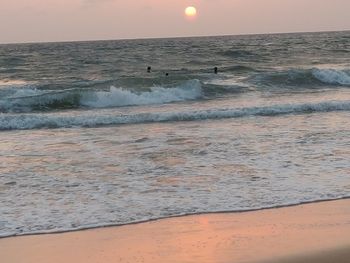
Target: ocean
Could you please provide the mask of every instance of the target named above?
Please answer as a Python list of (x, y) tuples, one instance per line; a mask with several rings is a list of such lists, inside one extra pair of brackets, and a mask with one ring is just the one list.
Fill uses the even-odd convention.
[(6, 236), (67, 231), (103, 226), (126, 224), (181, 215), (214, 212), (245, 211), (350, 197), (350, 32), (310, 33), (184, 38), (0, 45), (0, 237)]

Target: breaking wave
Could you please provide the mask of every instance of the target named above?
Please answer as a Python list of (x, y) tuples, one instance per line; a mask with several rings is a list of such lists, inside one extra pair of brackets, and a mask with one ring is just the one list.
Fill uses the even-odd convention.
[(179, 86), (166, 88), (162, 87), (152, 87), (146, 90), (137, 92), (112, 86), (108, 91), (102, 91), (82, 89), (68, 89), (56, 91), (52, 90), (42, 90), (34, 88), (30, 88), (26, 87), (21, 89), (17, 89), (10, 95), (0, 99), (0, 112), (29, 112), (37, 110), (43, 110), (86, 107), (87, 108), (96, 108), (115, 107), (141, 105), (158, 104), (198, 99), (202, 96), (202, 90), (200, 81), (196, 80), (190, 80)]
[(251, 116), (274, 116), (290, 114), (303, 114), (317, 112), (350, 111), (350, 101), (328, 101), (330, 102), (298, 104), (290, 104), (269, 106), (225, 109), (214, 109), (193, 111), (175, 112), (145, 113), (127, 114), (121, 115), (114, 112), (81, 112), (74, 115), (34, 113), (30, 114), (6, 114), (0, 115), (0, 130), (30, 129), (53, 128), (88, 127), (95, 127), (113, 125), (132, 124), (162, 122), (189, 121), (231, 118), (237, 118)]
[(153, 87), (148, 91), (139, 93), (135, 93), (129, 90), (118, 88), (112, 86), (109, 91), (100, 91), (90, 94), (83, 95), (80, 101), (81, 105), (90, 107), (94, 108), (115, 107), (124, 106), (141, 105), (158, 104), (182, 101), (188, 100), (192, 100), (200, 98), (202, 94), (201, 83), (197, 80), (193, 80), (185, 83), (184, 85), (173, 88)]

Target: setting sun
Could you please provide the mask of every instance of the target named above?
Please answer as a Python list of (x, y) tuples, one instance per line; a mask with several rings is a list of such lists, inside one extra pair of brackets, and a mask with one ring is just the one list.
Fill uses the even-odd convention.
[(187, 17), (195, 17), (197, 15), (197, 11), (195, 7), (191, 6), (190, 6), (185, 9), (185, 13)]

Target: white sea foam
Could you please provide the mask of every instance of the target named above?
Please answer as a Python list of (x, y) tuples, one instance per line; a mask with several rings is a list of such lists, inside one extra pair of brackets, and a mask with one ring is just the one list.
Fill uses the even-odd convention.
[[(15, 132), (2, 132), (0, 190), (1, 203), (0, 210), (0, 236), (66, 231), (101, 226), (123, 224), (186, 214), (223, 211), (240, 211), (339, 198), (349, 196), (349, 171), (348, 150), (350, 129), (348, 121), (349, 112), (337, 112), (332, 114), (294, 115), (260, 119), (253, 117), (212, 122), (176, 123), (141, 125), (106, 127), (99, 129), (69, 129)], [(264, 112), (270, 113), (281, 108), (280, 112), (286, 112), (283, 105), (266, 108), (246, 108), (245, 113)], [(287, 108), (303, 109), (316, 108), (330, 109), (331, 104), (295, 105)], [(75, 118), (92, 118), (91, 123), (99, 119), (97, 115), (92, 116), (78, 110)], [(107, 120), (113, 120), (113, 114), (104, 114), (116, 110), (104, 109), (89, 112), (99, 112)], [(226, 111), (237, 112), (241, 109), (211, 110), (212, 117)], [(195, 116), (196, 112), (187, 110), (187, 117)], [(200, 116), (206, 117), (207, 111), (200, 111)], [(333, 107), (341, 107), (338, 101)], [(159, 113), (148, 116), (155, 118)], [(73, 114), (67, 111), (66, 116)]]
[(135, 93), (129, 90), (112, 86), (109, 91), (100, 91), (92, 93), (84, 94), (80, 100), (81, 105), (96, 108), (111, 107), (126, 106), (137, 105), (160, 104), (165, 103), (174, 102), (197, 99), (201, 97), (202, 91), (200, 81), (196, 80), (191, 80), (178, 87), (172, 88), (154, 87), (150, 88), (150, 91)]
[(191, 121), (212, 119), (239, 118), (249, 116), (275, 116), (287, 114), (298, 114), (314, 112), (350, 111), (350, 101), (328, 101), (330, 102), (279, 105), (255, 107), (224, 109), (213, 109), (192, 111), (174, 112), (144, 113), (117, 115), (112, 112), (108, 113), (104, 112), (86, 113), (87, 112), (76, 115), (44, 114), (4, 114), (0, 115), (0, 130), (27, 129), (53, 128), (86, 127), (95, 127), (109, 125), (134, 124), (157, 122), (186, 121)]
[(350, 75), (346, 72), (341, 70), (329, 69), (313, 69), (312, 72), (313, 76), (319, 80), (325, 83), (330, 84), (349, 85), (350, 85)]

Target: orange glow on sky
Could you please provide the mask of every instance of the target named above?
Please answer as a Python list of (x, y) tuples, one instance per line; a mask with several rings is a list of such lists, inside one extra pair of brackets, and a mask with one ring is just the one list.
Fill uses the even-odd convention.
[[(0, 0), (0, 43), (19, 42), (58, 41), (109, 39), (134, 38), (164, 37), (241, 34), (285, 32), (350, 30), (350, 21), (349, 16), (350, 0), (217, 0), (178, 0), (174, 1), (154, 0), (18, 0)], [(184, 17), (184, 10), (188, 6), (193, 6), (200, 10), (200, 17), (197, 13), (196, 23), (189, 24)]]

